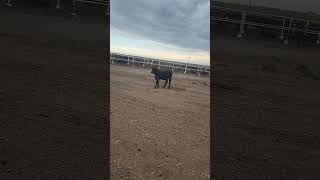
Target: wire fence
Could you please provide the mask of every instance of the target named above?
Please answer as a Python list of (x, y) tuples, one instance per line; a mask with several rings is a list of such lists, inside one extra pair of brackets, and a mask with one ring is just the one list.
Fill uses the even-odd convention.
[(196, 64), (185, 63), (158, 59), (145, 57), (136, 56), (124, 54), (111, 52), (110, 57), (110, 62), (111, 64), (116, 63), (120, 64), (135, 65), (147, 68), (148, 67), (158, 67), (158, 69), (163, 68), (167, 68), (171, 69), (176, 72), (183, 72), (184, 74), (189, 73), (197, 74), (198, 76), (205, 75), (210, 76), (210, 66), (208, 66)]
[(300, 33), (300, 35), (306, 35), (306, 34), (310, 35), (315, 36), (316, 42), (318, 44), (320, 44), (320, 21), (315, 21), (315, 20), (296, 17), (289, 16), (285, 16), (270, 14), (251, 11), (240, 9), (236, 9), (219, 6), (211, 6), (212, 15), (211, 16), (211, 20), (218, 22), (223, 22), (237, 24), (239, 25), (239, 32), (237, 35), (238, 39), (242, 37), (245, 31), (245, 26), (271, 29), (278, 30), (280, 39), (284, 40), (284, 43), (288, 43), (290, 33), (296, 32), (296, 34)]

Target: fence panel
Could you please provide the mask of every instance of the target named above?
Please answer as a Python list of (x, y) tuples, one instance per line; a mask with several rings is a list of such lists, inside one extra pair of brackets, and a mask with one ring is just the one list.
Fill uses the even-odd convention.
[(296, 17), (275, 15), (239, 9), (235, 9), (218, 6), (212, 6), (211, 8), (212, 12), (211, 19), (215, 22), (236, 24), (240, 25), (239, 33), (237, 37), (241, 38), (243, 33), (245, 32), (246, 28), (251, 27), (269, 29), (273, 29), (278, 31), (280, 39), (285, 39), (285, 42), (287, 42), (290, 35), (292, 35), (299, 38), (304, 37), (313, 36), (315, 37), (308, 39), (313, 39), (317, 38), (316, 44), (320, 44), (320, 21), (316, 21), (311, 19), (307, 19)]
[(110, 63), (129, 64), (142, 66), (140, 67), (150, 67), (154, 66), (160, 68), (166, 69), (167, 68), (171, 69), (176, 72), (181, 72), (185, 73), (189, 72), (199, 75), (197, 76), (204, 75), (209, 75), (210, 77), (210, 66), (201, 65), (195, 64), (185, 63), (170, 61), (151, 58), (137, 56), (133, 56), (124, 54), (116, 53), (111, 53), (110, 56)]

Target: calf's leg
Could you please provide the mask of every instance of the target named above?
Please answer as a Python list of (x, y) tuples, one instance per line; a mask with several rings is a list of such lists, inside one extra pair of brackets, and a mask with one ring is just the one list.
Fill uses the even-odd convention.
[(169, 82), (168, 89), (170, 89), (171, 82), (171, 78), (169, 78)]
[(168, 80), (167, 78), (163, 87), (164, 89), (166, 87)]
[(158, 81), (157, 79), (154, 87), (155, 89), (156, 87), (157, 89)]

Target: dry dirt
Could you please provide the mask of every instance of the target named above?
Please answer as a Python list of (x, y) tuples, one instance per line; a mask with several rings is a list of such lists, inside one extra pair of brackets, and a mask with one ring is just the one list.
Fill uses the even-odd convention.
[(111, 98), (111, 175), (112, 179), (135, 179), (139, 180), (162, 179), (209, 179), (209, 169), (210, 163), (209, 159), (210, 133), (210, 79), (207, 77), (199, 77), (190, 75), (174, 74), (170, 89), (162, 88), (164, 82), (160, 82), (160, 89), (154, 89), (154, 85), (155, 81), (149, 69), (138, 68), (120, 65), (111, 65), (111, 76), (110, 78)]
[[(106, 77), (107, 71), (105, 58), (106, 54), (105, 33), (106, 28), (105, 22), (98, 18), (87, 18), (73, 19), (69, 14), (49, 13), (42, 9), (33, 9), (33, 11), (26, 7), (8, 9), (0, 6), (0, 115), (0, 180), (15, 179), (106, 179), (107, 155), (107, 133), (106, 118), (107, 92)], [(31, 12), (21, 12), (22, 9)]]
[(255, 180), (259, 179), (264, 180), (297, 180), (320, 179), (318, 164), (320, 159), (320, 115), (319, 111), (320, 103), (320, 74), (319, 49), (286, 47), (279, 42), (257, 41), (244, 39), (240, 40), (228, 35), (214, 34), (213, 41), (214, 48), (213, 63), (215, 67), (213, 79), (213, 103), (212, 107), (213, 113), (213, 141), (212, 145), (213, 155), (213, 173), (216, 180), (226, 179), (231, 180), (236, 179)]

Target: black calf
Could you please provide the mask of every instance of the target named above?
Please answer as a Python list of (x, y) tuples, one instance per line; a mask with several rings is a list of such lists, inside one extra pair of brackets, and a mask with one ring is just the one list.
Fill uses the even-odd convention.
[(165, 83), (163, 87), (164, 89), (169, 79), (169, 83), (168, 88), (170, 88), (171, 81), (172, 75), (172, 71), (170, 70), (160, 70), (154, 67), (152, 67), (152, 69), (151, 74), (152, 72), (155, 76), (156, 83), (154, 88), (159, 88), (159, 81), (160, 79), (165, 80), (167, 81)]

